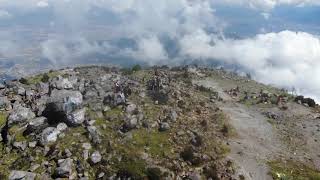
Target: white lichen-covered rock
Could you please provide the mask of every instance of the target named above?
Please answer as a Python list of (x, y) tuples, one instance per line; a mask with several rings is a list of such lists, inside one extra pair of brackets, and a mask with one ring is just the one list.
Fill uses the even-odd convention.
[(67, 120), (66, 120), (67, 122), (66, 123), (72, 126), (76, 126), (80, 125), (84, 122), (85, 118), (86, 110), (84, 107), (83, 109), (77, 110), (67, 115)]
[(44, 129), (42, 133), (40, 135), (40, 144), (45, 145), (46, 145), (50, 143), (56, 142), (59, 134), (61, 133), (57, 128), (51, 127), (47, 127), (49, 128)]
[(20, 171), (15, 170), (11, 171), (11, 172), (9, 176), (9, 180), (34, 180), (36, 178), (36, 174), (34, 173), (24, 171)]
[(54, 104), (56, 109), (56, 110), (61, 111), (67, 113), (69, 113), (73, 111), (82, 105), (83, 101), (83, 97), (81, 93), (79, 91), (61, 90), (53, 90), (51, 93), (49, 101), (50, 104)]
[(20, 106), (15, 106), (13, 111), (10, 114), (8, 118), (8, 123), (9, 125), (21, 123), (34, 118), (35, 116), (35, 115), (31, 110), (31, 109)]
[(100, 162), (102, 158), (102, 157), (99, 151), (96, 151), (92, 153), (90, 159), (93, 164), (96, 164)]

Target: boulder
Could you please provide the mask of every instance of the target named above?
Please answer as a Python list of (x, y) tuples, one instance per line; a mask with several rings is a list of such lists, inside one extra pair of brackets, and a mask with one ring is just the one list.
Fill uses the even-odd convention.
[(66, 123), (71, 126), (78, 126), (82, 124), (85, 120), (86, 109), (84, 107), (83, 109), (77, 110), (67, 115)]
[(55, 176), (59, 178), (69, 178), (71, 176), (73, 167), (73, 160), (69, 158), (65, 159), (62, 159), (58, 160), (58, 166), (55, 171)]
[(46, 106), (45, 110), (43, 111), (43, 115), (48, 118), (49, 122), (49, 124), (56, 124), (63, 121), (67, 121), (67, 115), (82, 106), (83, 100), (82, 94), (78, 91), (60, 90), (53, 90), (47, 103)]
[(0, 109), (4, 109), (5, 108), (9, 105), (10, 105), (10, 102), (6, 96), (2, 97), (0, 97)]
[(44, 129), (40, 136), (40, 144), (45, 145), (50, 144), (48, 143), (56, 142), (57, 139), (59, 134), (61, 133), (57, 128), (51, 127), (47, 127), (49, 128)]
[(54, 103), (57, 106), (58, 110), (63, 111), (67, 113), (69, 113), (76, 109), (76, 108), (81, 106), (83, 102), (83, 98), (82, 94), (78, 91), (60, 90), (53, 90), (50, 96), (49, 101), (50, 103)]
[(8, 118), (8, 125), (16, 124), (21, 123), (34, 118), (35, 116), (35, 114), (28, 108), (23, 107), (19, 105), (20, 106), (15, 106), (13, 110), (10, 114)]
[(24, 96), (26, 92), (25, 88), (24, 88), (20, 86), (15, 86), (14, 88), (14, 92), (18, 95)]
[(95, 153), (94, 151), (90, 157), (90, 161), (94, 164), (96, 164), (100, 162), (102, 158), (102, 157), (99, 151), (95, 151)]
[(51, 87), (61, 90), (63, 89), (67, 89), (68, 90), (73, 89), (73, 85), (72, 82), (71, 82), (66, 78), (64, 78), (60, 76), (58, 76), (58, 77), (54, 79), (51, 85)]
[(42, 130), (48, 126), (47, 119), (48, 118), (42, 117), (37, 117), (39, 118), (35, 118), (29, 121), (25, 132), (24, 133), (24, 134), (28, 134), (27, 135), (32, 133), (36, 133), (37, 134), (41, 132)]
[(11, 171), (9, 176), (9, 180), (34, 180), (36, 178), (36, 174), (30, 172), (22, 171), (12, 170), (14, 171)]

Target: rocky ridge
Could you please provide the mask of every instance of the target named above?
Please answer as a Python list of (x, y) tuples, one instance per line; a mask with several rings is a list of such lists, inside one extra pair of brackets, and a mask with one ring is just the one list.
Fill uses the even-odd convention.
[[(61, 178), (76, 179), (224, 179), (250, 179), (250, 175), (240, 171), (233, 158), (228, 155), (234, 149), (230, 144), (237, 135), (237, 130), (232, 124), (223, 104), (231, 102), (252, 106), (262, 115), (277, 123), (288, 117), (287, 111), (294, 104), (307, 108), (310, 113), (316, 116), (318, 107), (312, 99), (291, 95), (284, 91), (258, 84), (245, 77), (240, 77), (221, 70), (214, 70), (202, 68), (178, 67), (174, 68), (158, 67), (142, 70), (137, 66), (132, 69), (122, 69), (111, 67), (90, 66), (53, 71), (35, 76), (6, 82), (0, 85), (0, 108), (1, 142), (0, 179), (57, 179)], [(221, 89), (198, 83), (213, 77), (218, 77), (215, 82), (233, 80)], [(233, 82), (254, 84), (262, 89), (253, 89), (248, 86), (241, 87)], [(275, 179), (278, 168), (274, 172), (271, 167), (270, 171)]]

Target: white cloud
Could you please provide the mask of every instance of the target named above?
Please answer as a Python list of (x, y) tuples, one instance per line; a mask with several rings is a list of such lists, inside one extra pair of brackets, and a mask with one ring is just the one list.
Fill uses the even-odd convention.
[(169, 59), (168, 58), (168, 56), (161, 43), (157, 37), (151, 37), (149, 38), (145, 38), (141, 39), (138, 43), (138, 51), (135, 52), (137, 58), (145, 61), (149, 64), (152, 65), (161, 63), (161, 61)]
[(42, 7), (43, 8), (44, 7), (48, 7), (49, 5), (50, 4), (46, 1), (39, 1), (37, 4), (38, 7)]
[(253, 77), (257, 80), (261, 82), (274, 84), (278, 86), (283, 86), (288, 88), (295, 87), (302, 93), (307, 94), (320, 99), (320, 41), (319, 37), (307, 33), (301, 32), (284, 31), (277, 33), (260, 34), (253, 38), (240, 40), (226, 39), (218, 39), (213, 35), (209, 35), (202, 31), (197, 32), (186, 36), (180, 41), (181, 49), (181, 55), (197, 59), (213, 59), (227, 64), (240, 66), (244, 71), (252, 73)]
[(12, 17), (12, 16), (8, 11), (4, 10), (1, 10), (0, 8), (0, 19), (7, 19)]

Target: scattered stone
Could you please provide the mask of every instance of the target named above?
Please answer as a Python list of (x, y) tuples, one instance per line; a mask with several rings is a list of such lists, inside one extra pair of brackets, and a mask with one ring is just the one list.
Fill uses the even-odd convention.
[(34, 180), (36, 178), (36, 174), (29, 172), (24, 171), (20, 171), (14, 170), (13, 172), (12, 170), (9, 176), (9, 180)]
[(123, 126), (122, 132), (123, 130), (123, 132), (127, 132), (137, 127), (138, 123), (138, 121), (136, 117), (137, 116), (128, 116), (127, 118), (126, 116), (125, 124)]
[(27, 148), (27, 142), (25, 141), (21, 142), (15, 142), (13, 143), (13, 147), (15, 147), (15, 148), (20, 150), (23, 151)]
[(163, 122), (161, 123), (160, 123), (159, 127), (159, 131), (166, 131), (170, 129), (170, 125), (168, 123), (164, 122)]
[(78, 126), (82, 124), (85, 120), (85, 116), (86, 110), (84, 107), (83, 109), (77, 110), (67, 115), (67, 122), (65, 122), (71, 126)]
[(63, 132), (67, 130), (68, 128), (67, 124), (63, 123), (59, 123), (57, 126), (57, 130), (61, 132)]
[(67, 79), (60, 76), (58, 76), (53, 82), (51, 85), (52, 87), (60, 90), (64, 89), (68, 90), (73, 89), (73, 84)]
[(102, 158), (102, 157), (99, 151), (94, 151), (96, 152), (93, 152), (90, 158), (91, 162), (94, 164), (96, 164), (100, 162)]
[(83, 143), (82, 146), (85, 150), (90, 150), (92, 147), (90, 143)]
[(106, 175), (104, 174), (106, 173), (102, 172), (98, 174), (97, 178), (99, 179), (104, 177)]
[(49, 144), (50, 143), (56, 142), (57, 139), (59, 134), (61, 133), (57, 128), (51, 127), (47, 127), (49, 128), (44, 129), (40, 136), (40, 144), (45, 145)]
[(70, 158), (72, 155), (71, 151), (70, 150), (66, 148), (64, 152), (66, 156), (66, 157)]
[(99, 130), (94, 126), (89, 126), (88, 125), (87, 130), (89, 134), (89, 139), (95, 144), (100, 144), (101, 142), (101, 136)]
[(30, 171), (33, 172), (37, 170), (41, 165), (39, 164), (35, 164), (30, 167)]
[(6, 108), (9, 104), (10, 106), (10, 102), (6, 96), (4, 97), (0, 97), (0, 109), (3, 109)]
[(58, 166), (55, 171), (55, 176), (59, 178), (69, 178), (70, 175), (71, 177), (73, 165), (73, 160), (69, 158), (65, 159), (62, 159), (58, 160)]
[(137, 106), (135, 104), (131, 104), (127, 106), (126, 109), (126, 113), (131, 114), (135, 114), (133, 113), (137, 110)]
[(28, 145), (31, 149), (32, 148), (36, 147), (37, 143), (37, 141), (31, 141), (33, 142), (29, 142)]
[(83, 153), (83, 159), (86, 160), (89, 158), (89, 150), (84, 150)]

